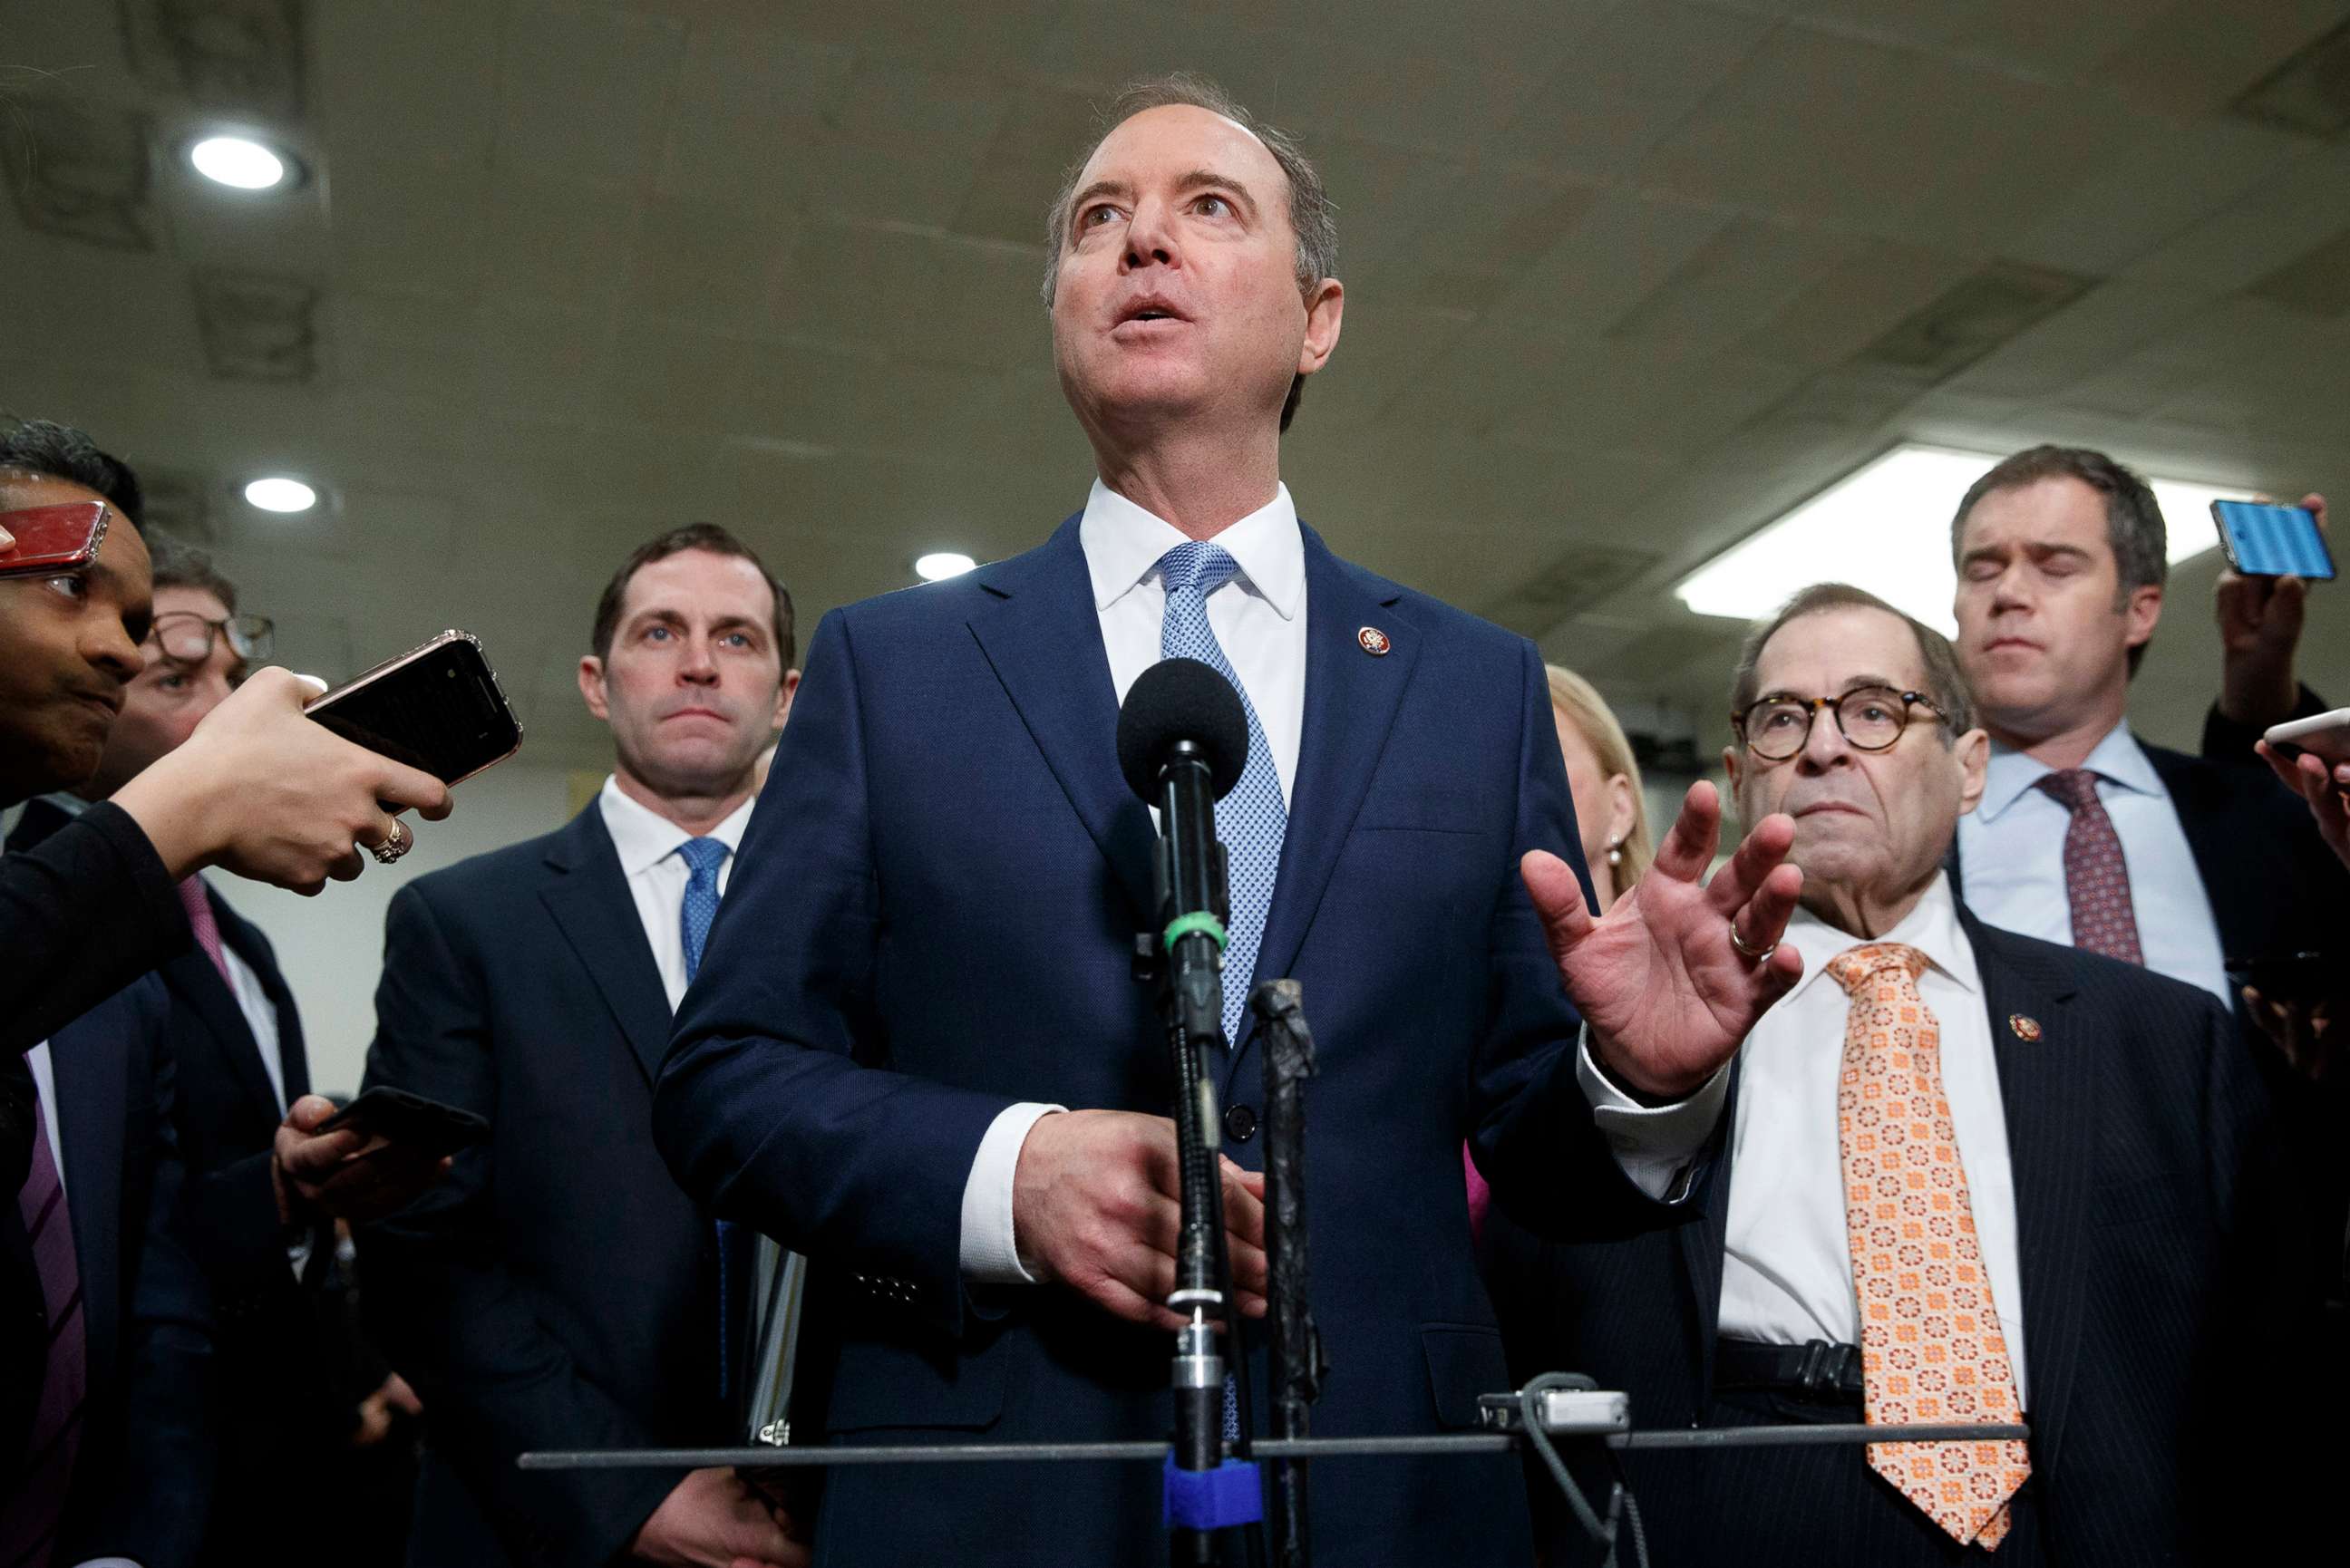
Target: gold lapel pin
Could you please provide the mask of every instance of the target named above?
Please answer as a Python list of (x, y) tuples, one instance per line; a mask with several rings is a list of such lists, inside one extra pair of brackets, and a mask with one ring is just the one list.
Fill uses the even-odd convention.
[(2037, 1042), (2042, 1036), (2042, 1025), (2033, 1018), (2019, 1013), (2012, 1013), (2008, 1021), (2010, 1028), (2016, 1037), (2028, 1044)]
[(1366, 626), (1358, 629), (1357, 639), (1359, 644), (1366, 652), (1374, 656), (1384, 656), (1390, 651), (1392, 645), (1388, 637), (1378, 628)]

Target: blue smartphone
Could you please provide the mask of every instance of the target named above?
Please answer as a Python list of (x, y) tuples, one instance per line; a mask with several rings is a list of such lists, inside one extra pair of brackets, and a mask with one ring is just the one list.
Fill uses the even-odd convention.
[(2334, 565), (2313, 513), (2305, 508), (2224, 500), (2211, 502), (2211, 510), (2229, 564), (2238, 573), (2248, 576), (2294, 576), (2308, 580), (2331, 580), (2336, 576)]

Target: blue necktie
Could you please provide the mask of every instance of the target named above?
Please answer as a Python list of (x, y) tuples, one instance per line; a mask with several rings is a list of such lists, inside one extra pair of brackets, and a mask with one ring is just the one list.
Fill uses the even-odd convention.
[[(1159, 563), (1166, 595), (1161, 639), (1161, 658), (1193, 658), (1214, 668), (1238, 692), (1247, 722), (1249, 753), (1241, 779), (1215, 806), (1217, 833), (1228, 850), (1229, 897), (1222, 1021), (1227, 1042), (1236, 1044), (1277, 876), (1287, 815), (1278, 777), (1255, 708), (1213, 634), (1207, 614), (1207, 597), (1235, 576), (1239, 565), (1228, 552), (1212, 544), (1194, 541), (1170, 549)], [(1228, 1444), (1239, 1438), (1236, 1383), (1228, 1374), (1223, 1399), (1223, 1436)], [(1228, 1355), (1246, 1354), (1237, 1343), (1228, 1345)]]
[(1223, 1023), (1227, 1042), (1236, 1044), (1275, 885), (1287, 815), (1278, 776), (1256, 710), (1215, 637), (1207, 615), (1207, 597), (1235, 576), (1239, 566), (1229, 553), (1211, 543), (1190, 542), (1170, 550), (1159, 562), (1166, 594), (1161, 639), (1161, 658), (1191, 658), (1208, 664), (1224, 677), (1239, 693), (1247, 722), (1249, 754), (1240, 781), (1215, 806), (1217, 831), (1228, 851), (1230, 914), (1225, 958)]
[[(698, 975), (708, 937), (719, 905), (718, 874), (729, 852), (728, 846), (713, 837), (688, 838), (675, 852), (688, 867), (689, 877), (681, 906), (681, 931), (686, 976), (690, 985)], [(734, 1253), (741, 1243), (733, 1222), (722, 1220), (715, 1221), (720, 1313), (719, 1335), (720, 1371), (718, 1394), (722, 1401), (733, 1397), (732, 1373), (734, 1363)]]

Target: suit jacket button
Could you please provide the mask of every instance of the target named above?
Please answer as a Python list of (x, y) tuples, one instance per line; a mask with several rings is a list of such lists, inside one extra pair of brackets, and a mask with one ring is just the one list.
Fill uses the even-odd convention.
[(1227, 1108), (1224, 1119), (1224, 1128), (1229, 1138), (1237, 1143), (1245, 1143), (1254, 1137), (1258, 1123), (1257, 1114), (1249, 1105), (1235, 1104)]

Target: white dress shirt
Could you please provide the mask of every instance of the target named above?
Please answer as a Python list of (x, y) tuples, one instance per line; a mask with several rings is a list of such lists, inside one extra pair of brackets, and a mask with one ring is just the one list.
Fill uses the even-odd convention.
[[(1217, 535), (1212, 542), (1232, 555), (1240, 570), (1206, 597), (1210, 626), (1258, 717), (1286, 803), (1292, 799), (1302, 738), (1307, 624), (1303, 538), (1289, 491), (1278, 483), (1272, 501)], [(1190, 536), (1096, 480), (1078, 527), (1114, 688), (1120, 701), (1144, 670), (1159, 660), (1166, 596), (1159, 561)], [(1018, 1258), (1013, 1222), (1014, 1181), (1020, 1150), (1035, 1121), (1065, 1106), (1022, 1102), (1001, 1112), (983, 1135), (968, 1176), (961, 1210), (961, 1262), (966, 1279), (982, 1283), (1017, 1283), (1033, 1280)]]
[[(2098, 795), (2121, 843), (2145, 967), (2205, 989), (2232, 1009), (2235, 995), (2227, 977), (2218, 927), (2177, 809), (2152, 763), (2126, 725), (2117, 725), (2094, 749), (2082, 766), (2099, 775)], [(1987, 924), (2068, 946), (2074, 942), (2063, 857), (2071, 811), (2033, 784), (2054, 770), (2040, 761), (1994, 743), (1984, 794), (1975, 811), (1960, 819), (1958, 839), (1965, 903)]]
[[(1846, 1228), (1837, 1096), (1850, 995), (1825, 972), (1830, 961), (1862, 942), (1800, 909), (1782, 939), (1804, 959), (1804, 977), (1758, 1023), (1742, 1047), (1718, 1332), (1727, 1337), (1773, 1344), (1858, 1343), (1859, 1323)], [(1938, 876), (1915, 909), (1878, 941), (1916, 947), (1931, 961), (1918, 989), (1939, 1025), (1941, 1074), (1993, 1302), (2006, 1336), (2021, 1400), (2024, 1394), (2023, 1335), (2013, 1176), (1985, 993), (1946, 877)], [(1628, 1176), (1655, 1197), (1711, 1135), (1721, 1101), (1711, 1084), (1690, 1101), (1644, 1113), (1619, 1096), (1599, 1111)], [(1627, 1158), (1622, 1128), (1638, 1127), (1638, 1151)], [(1596, 1104), (1611, 1090), (1584, 1079)]]
[[(687, 983), (681, 919), (682, 898), (691, 873), (676, 849), (693, 836), (624, 794), (608, 775), (598, 799), (599, 809), (636, 906), (673, 1015), (683, 996)], [(756, 801), (754, 795), (717, 825), (707, 836), (724, 844), (728, 851), (716, 876), (722, 898), (730, 880), (735, 854)]]

